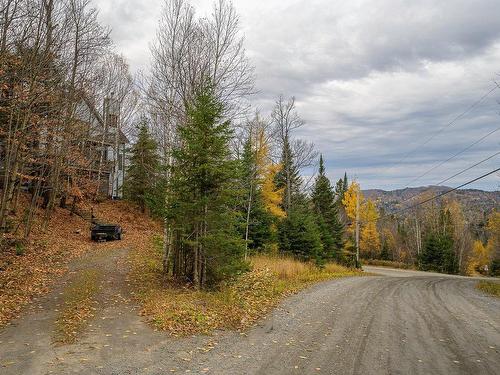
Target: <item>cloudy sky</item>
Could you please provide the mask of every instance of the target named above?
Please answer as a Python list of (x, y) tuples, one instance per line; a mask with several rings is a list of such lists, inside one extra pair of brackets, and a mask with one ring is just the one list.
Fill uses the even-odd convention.
[[(256, 69), (258, 94), (252, 99), (256, 107), (266, 114), (279, 94), (296, 97), (299, 114), (306, 122), (300, 136), (314, 142), (326, 159), (329, 176), (336, 179), (346, 172), (361, 182), (363, 188), (391, 189), (434, 184), (500, 151), (500, 131), (493, 133), (500, 125), (500, 87), (496, 88), (494, 80), (500, 81), (500, 2), (496, 0), (399, 1), (395, 0), (353, 0), (347, 1), (325, 0), (233, 0), (234, 5), (239, 12), (248, 55)], [(103, 23), (113, 27), (112, 36), (119, 52), (127, 57), (134, 71), (147, 69), (149, 58), (149, 44), (153, 39), (164, 0), (94, 0)], [(500, 154), (445, 183), (449, 186), (455, 186), (500, 167)], [(500, 172), (469, 186), (491, 190), (500, 190)], [(192, 0), (200, 15), (209, 11), (211, 2), (207, 0)], [(460, 154), (448, 162), (442, 163), (456, 154)]]

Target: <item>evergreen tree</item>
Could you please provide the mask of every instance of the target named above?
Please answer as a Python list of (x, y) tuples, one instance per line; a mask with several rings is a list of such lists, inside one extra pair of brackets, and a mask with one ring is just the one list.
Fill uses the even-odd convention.
[(313, 216), (304, 207), (296, 208), (290, 211), (286, 218), (279, 223), (278, 230), (279, 243), (281, 252), (292, 255), (297, 258), (304, 261), (313, 260), (321, 264), (322, 260), (321, 255), (323, 251), (323, 246), (321, 242), (321, 234)]
[(452, 235), (432, 232), (426, 237), (422, 251), (419, 258), (419, 268), (426, 271), (431, 270), (439, 272), (452, 273), (456, 273), (458, 270), (453, 250), (453, 240)]
[(173, 276), (190, 279), (197, 288), (212, 285), (246, 268), (246, 264), (243, 260), (244, 244), (237, 230), (238, 214), (232, 209), (235, 205), (234, 200), (239, 198), (235, 183), (238, 174), (237, 163), (231, 159), (229, 144), (232, 135), (229, 122), (222, 120), (223, 106), (219, 103), (210, 86), (197, 93), (192, 104), (188, 108), (186, 123), (178, 128), (179, 144), (173, 151), (174, 163), (170, 180), (169, 217), (174, 233)]
[(302, 180), (298, 169), (294, 161), (292, 150), (289, 142), (285, 142), (283, 146), (280, 164), (281, 168), (275, 177), (275, 184), (278, 189), (283, 189), (283, 210), (288, 213), (293, 207), (293, 205), (299, 202), (304, 198), (301, 193)]
[(441, 236), (442, 247), (441, 248), (443, 258), (441, 268), (441, 272), (453, 274), (458, 273), (458, 259), (455, 253), (455, 249), (454, 230), (455, 232), (454, 224), (450, 208), (446, 207), (441, 209), (440, 214), (440, 223), (443, 230)]
[(127, 170), (124, 186), (124, 192), (126, 199), (138, 204), (144, 213), (146, 207), (151, 207), (151, 201), (156, 192), (156, 184), (159, 168), (159, 159), (157, 151), (157, 145), (150, 135), (146, 122), (142, 119), (139, 129), (138, 137), (136, 142), (131, 149), (130, 165)]
[(383, 232), (383, 237), (381, 251), (380, 255), (380, 259), (385, 260), (393, 260), (394, 248), (396, 247), (395, 240), (393, 233), (388, 229), (384, 229)]
[(266, 208), (262, 193), (262, 189), (263, 179), (261, 175), (266, 173), (262, 169), (264, 168), (262, 158), (268, 155), (262, 155), (268, 152), (264, 149), (266, 145), (260, 144), (262, 140), (260, 136), (254, 141), (251, 133), (245, 142), (241, 159), (241, 177), (243, 189), (243, 199), (245, 203), (243, 208), (241, 217), (244, 223), (241, 225), (242, 231), (242, 237), (246, 239), (248, 248), (255, 250), (262, 250), (273, 238), (272, 229), (273, 218), (270, 212)]
[(271, 213), (266, 208), (263, 201), (261, 192), (257, 191), (254, 198), (254, 203), (251, 208), (250, 216), (249, 235), (249, 242), (248, 247), (253, 250), (261, 251), (267, 248), (269, 244), (276, 240), (273, 231), (273, 225), (275, 221)]
[(315, 213), (317, 217), (317, 223), (320, 231), (325, 253), (323, 255), (325, 259), (338, 259), (343, 246), (343, 226), (338, 217), (338, 207), (335, 202), (335, 195), (331, 186), (329, 179), (326, 177), (323, 158), (321, 154), (319, 165), (319, 172), (314, 185), (312, 195), (312, 201)]
[(252, 140), (252, 136), (250, 134), (245, 141), (241, 158), (240, 169), (241, 177), (243, 186), (246, 191), (250, 192), (250, 187), (255, 179), (256, 171), (256, 156)]
[(335, 193), (337, 201), (341, 204), (342, 200), (344, 199), (344, 195), (347, 190), (349, 189), (348, 182), (346, 171), (343, 179), (342, 178), (337, 181), (335, 188)]
[(380, 255), (380, 259), (385, 260), (390, 260), (389, 247), (387, 240), (384, 239), (382, 243), (382, 247)]
[(419, 268), (424, 271), (429, 270), (438, 270), (439, 265), (442, 263), (442, 254), (440, 250), (438, 236), (434, 233), (430, 233), (425, 239), (422, 251), (419, 258)]
[(319, 262), (323, 263), (329, 260), (339, 260), (340, 251), (336, 248), (330, 226), (326, 223), (324, 219), (320, 214), (315, 214), (315, 221), (319, 232), (322, 245), (322, 251), (317, 257)]
[(318, 175), (316, 178), (312, 194), (312, 199), (316, 211), (321, 214), (324, 215), (328, 213), (334, 201), (334, 194), (331, 187), (329, 179), (326, 177), (325, 172), (324, 163), (322, 155), (320, 155), (319, 168)]

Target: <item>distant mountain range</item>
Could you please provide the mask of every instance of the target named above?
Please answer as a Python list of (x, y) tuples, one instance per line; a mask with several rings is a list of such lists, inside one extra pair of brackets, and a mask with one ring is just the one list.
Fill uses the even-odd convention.
[[(451, 189), (450, 187), (442, 186), (428, 186), (426, 187), (420, 187), (410, 188), (388, 191), (377, 189), (364, 190), (363, 193), (366, 198), (370, 198), (377, 202), (377, 206), (382, 209), (387, 213), (393, 213), (405, 207), (407, 207), (418, 202), (418, 200), (409, 198), (419, 195), (421, 197), (425, 196), (429, 192), (435, 195)], [(474, 189), (459, 189), (443, 196), (441, 199), (454, 199), (461, 203), (465, 213), (469, 219), (474, 221), (483, 218), (491, 212), (495, 208), (500, 210), (500, 191), (486, 191)], [(409, 211), (404, 212), (409, 214)]]

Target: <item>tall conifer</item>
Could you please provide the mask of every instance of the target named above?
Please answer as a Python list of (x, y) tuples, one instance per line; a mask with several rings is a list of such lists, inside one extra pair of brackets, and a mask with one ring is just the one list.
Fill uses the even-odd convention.
[(125, 197), (139, 205), (142, 211), (145, 211), (148, 200), (154, 190), (158, 172), (159, 164), (159, 160), (157, 152), (157, 145), (150, 135), (146, 122), (142, 119), (139, 129), (138, 137), (136, 142), (131, 149), (130, 165), (127, 170), (124, 188)]
[(302, 179), (299, 170), (295, 164), (291, 147), (289, 142), (284, 142), (280, 163), (281, 167), (280, 171), (276, 174), (275, 181), (277, 188), (283, 189), (283, 209), (288, 213), (292, 210), (294, 205), (303, 198), (301, 193)]
[(319, 165), (319, 172), (314, 185), (312, 195), (312, 202), (317, 218), (318, 225), (320, 229), (325, 252), (324, 257), (328, 259), (338, 258), (342, 249), (343, 243), (343, 226), (340, 221), (338, 215), (338, 208), (335, 202), (335, 195), (331, 186), (330, 182), (325, 173), (324, 161), (321, 154)]
[(215, 283), (245, 268), (243, 257), (244, 250), (243, 241), (237, 230), (238, 213), (233, 210), (234, 200), (239, 198), (234, 184), (238, 174), (236, 161), (231, 159), (229, 144), (232, 134), (229, 122), (222, 120), (223, 106), (216, 98), (211, 87), (205, 87), (199, 91), (188, 109), (188, 117), (186, 123), (178, 128), (179, 144), (173, 151), (174, 163), (170, 180), (169, 215), (174, 233), (173, 275), (179, 277), (187, 278), (198, 288)]

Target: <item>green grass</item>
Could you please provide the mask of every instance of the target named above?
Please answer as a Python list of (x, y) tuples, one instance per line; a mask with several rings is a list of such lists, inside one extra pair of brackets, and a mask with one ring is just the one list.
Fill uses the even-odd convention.
[(478, 289), (488, 294), (498, 297), (500, 297), (500, 282), (486, 281), (480, 281), (476, 286)]
[(101, 275), (99, 271), (94, 269), (80, 271), (63, 292), (62, 298), (63, 304), (56, 320), (56, 330), (54, 340), (57, 343), (71, 343), (75, 342), (81, 332), (85, 327), (89, 319), (93, 317), (96, 303), (95, 298), (99, 289)]

